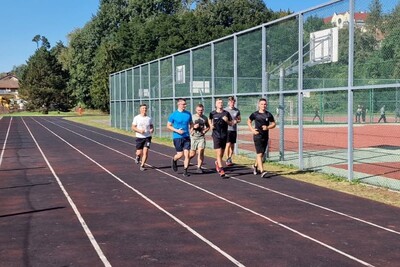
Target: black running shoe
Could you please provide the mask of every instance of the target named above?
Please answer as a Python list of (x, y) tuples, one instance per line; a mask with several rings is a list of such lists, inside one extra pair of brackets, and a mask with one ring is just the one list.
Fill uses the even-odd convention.
[(265, 171), (263, 173), (262, 171), (261, 178), (268, 178), (269, 173)]
[(172, 157), (172, 161), (171, 166), (174, 172), (177, 172), (178, 170), (177, 161), (175, 161)]
[(189, 177), (190, 175), (187, 170), (188, 169), (184, 169), (183, 176), (185, 177)]

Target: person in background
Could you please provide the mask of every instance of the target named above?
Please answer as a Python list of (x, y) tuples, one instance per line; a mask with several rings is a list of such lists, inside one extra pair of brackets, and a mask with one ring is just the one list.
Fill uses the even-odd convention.
[(397, 123), (400, 117), (400, 108), (398, 107), (396, 107), (395, 112), (395, 122)]
[(202, 166), (204, 159), (204, 150), (206, 146), (206, 141), (205, 134), (209, 131), (210, 127), (209, 125), (208, 118), (204, 114), (204, 108), (203, 104), (198, 104), (195, 109), (196, 113), (192, 115), (193, 128), (191, 130), (191, 141), (190, 160), (195, 156), (197, 151), (198, 156), (197, 159), (197, 173), (203, 173)]
[(148, 151), (150, 148), (152, 136), (154, 129), (152, 118), (147, 115), (147, 109), (148, 109), (146, 104), (141, 104), (139, 108), (139, 114), (134, 117), (131, 128), (136, 134), (136, 152), (135, 163), (137, 164), (141, 163), (140, 168), (141, 171), (144, 171), (148, 156)]
[(366, 115), (367, 111), (364, 105), (362, 105), (361, 108), (361, 113), (362, 123), (365, 123), (366, 121)]
[(178, 171), (177, 161), (184, 156), (184, 169), (183, 176), (189, 176), (188, 169), (190, 161), (190, 155), (189, 155), (191, 147), (190, 132), (193, 126), (191, 113), (186, 110), (186, 100), (180, 97), (177, 102), (177, 109), (169, 117), (167, 124), (168, 129), (173, 132), (173, 140), (174, 146), (176, 150), (176, 154), (172, 158), (171, 167), (175, 173)]
[(228, 99), (228, 105), (229, 106), (224, 109), (229, 112), (231, 116), (233, 121), (235, 121), (235, 123), (231, 125), (228, 125), (228, 135), (226, 149), (227, 158), (226, 162), (226, 166), (230, 166), (233, 165), (232, 158), (234, 152), (234, 148), (237, 140), (237, 124), (241, 122), (241, 116), (240, 111), (239, 109), (235, 107), (236, 99), (232, 96), (231, 95)]
[(361, 105), (358, 105), (358, 106), (356, 110), (356, 123), (360, 123), (361, 121), (362, 110)]
[(379, 117), (378, 124), (383, 118), (384, 123), (388, 122), (386, 121), (385, 110), (385, 105), (383, 105), (380, 110), (380, 119)]
[(224, 154), (227, 142), (228, 134), (228, 125), (236, 124), (236, 121), (233, 121), (231, 116), (229, 112), (223, 109), (223, 101), (221, 98), (217, 98), (215, 104), (216, 109), (210, 113), (209, 118), (209, 123), (212, 130), (213, 146), (216, 152), (216, 159), (215, 163), (217, 174), (218, 172), (221, 177), (225, 177), (225, 172), (223, 168), (222, 158)]
[(314, 116), (312, 121), (314, 122), (314, 121), (317, 117), (321, 123), (322, 121), (322, 120), (319, 114), (319, 108), (317, 107), (315, 107), (314, 112)]
[[(261, 173), (261, 177), (264, 178), (266, 177), (268, 173), (264, 171), (262, 158), (265, 152), (268, 145), (269, 135), (269, 130), (275, 128), (276, 126), (275, 120), (273, 116), (267, 109), (267, 100), (264, 98), (260, 98), (258, 104), (258, 110), (252, 113), (247, 120), (247, 124), (249, 128), (253, 135), (253, 139), (255, 147), (256, 153), (256, 160), (253, 166), (253, 174), (256, 175)], [(254, 120), (254, 126), (252, 125)]]

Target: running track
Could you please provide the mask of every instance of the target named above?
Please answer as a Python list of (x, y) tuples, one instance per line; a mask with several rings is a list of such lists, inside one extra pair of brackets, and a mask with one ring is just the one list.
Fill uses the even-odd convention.
[[(170, 157), (174, 152), (173, 148), (152, 144), (148, 169), (142, 173), (133, 162), (134, 138), (70, 122), (58, 117), (5, 117), (0, 120), (0, 266), (232, 266), (400, 266), (400, 209), (274, 175), (267, 179), (254, 176), (248, 168), (235, 166), (227, 170), (229, 179), (222, 179), (211, 169), (205, 174), (193, 174), (189, 177), (182, 177), (182, 168), (175, 174), (170, 168)], [(206, 158), (206, 167), (213, 167), (213, 158)]]

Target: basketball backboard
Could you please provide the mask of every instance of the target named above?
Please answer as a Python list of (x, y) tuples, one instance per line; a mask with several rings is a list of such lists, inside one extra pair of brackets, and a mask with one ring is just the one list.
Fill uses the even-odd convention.
[(338, 62), (338, 26), (333, 28), (327, 29), (310, 33), (310, 62), (314, 64), (328, 63), (333, 62)]

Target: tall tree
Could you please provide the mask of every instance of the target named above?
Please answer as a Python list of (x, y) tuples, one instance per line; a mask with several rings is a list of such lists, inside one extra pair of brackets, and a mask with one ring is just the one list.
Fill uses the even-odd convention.
[(58, 62), (55, 56), (48, 50), (44, 47), (40, 47), (27, 61), (27, 66), (20, 80), (21, 86), (19, 92), (22, 98), (28, 101), (30, 108), (35, 109), (42, 108), (45, 114), (51, 106), (59, 107), (61, 103), (63, 107), (68, 107), (68, 100), (59, 96), (67, 96), (64, 92), (66, 88), (67, 76)]
[(378, 34), (380, 32), (378, 31), (383, 31), (382, 24), (383, 26), (383, 21), (382, 4), (380, 0), (374, 0), (370, 3), (369, 8), (369, 12), (368, 16), (366, 20), (366, 26), (369, 31), (374, 34)]

